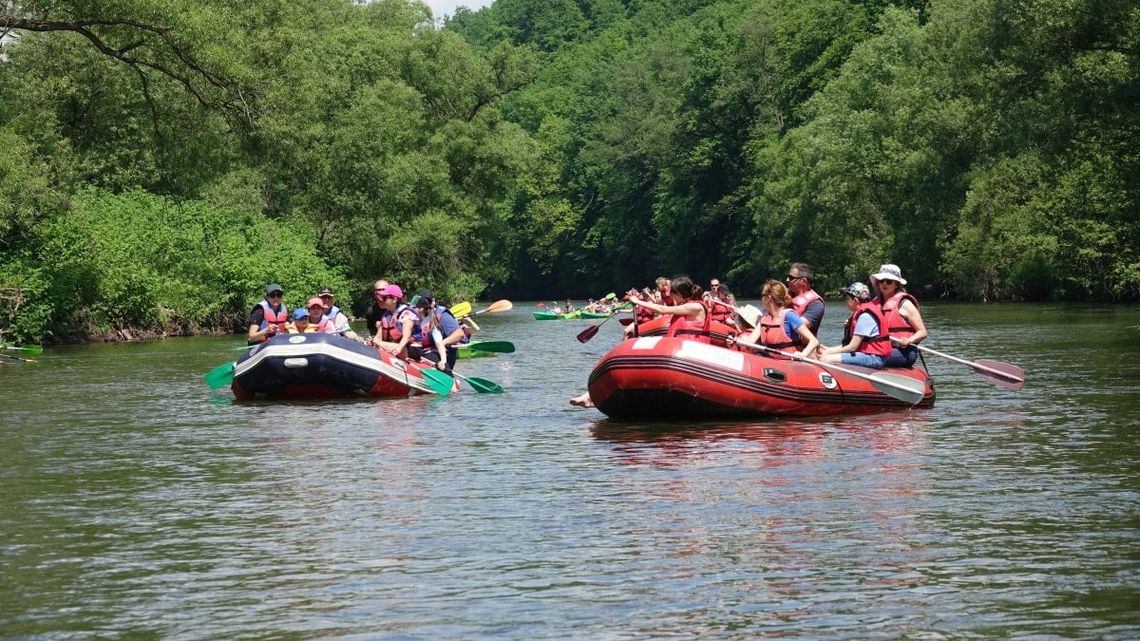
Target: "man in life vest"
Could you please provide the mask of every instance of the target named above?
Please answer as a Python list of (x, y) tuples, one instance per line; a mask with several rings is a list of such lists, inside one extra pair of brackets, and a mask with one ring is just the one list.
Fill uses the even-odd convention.
[(818, 334), (825, 312), (825, 303), (821, 296), (813, 290), (813, 272), (810, 266), (805, 263), (797, 262), (790, 265), (785, 279), (785, 283), (792, 298), (792, 309), (804, 320), (812, 334)]
[(320, 288), (317, 295), (321, 300), (324, 306), (324, 315), (332, 324), (336, 332), (347, 338), (349, 338), (358, 342), (364, 342), (352, 329), (347, 316), (335, 304), (335, 297), (333, 291), (330, 287), (325, 286)]
[(266, 296), (253, 307), (249, 315), (247, 339), (247, 344), (254, 344), (264, 342), (279, 332), (285, 333), (290, 314), (283, 303), (283, 289), (281, 285), (275, 283), (266, 286)]
[(895, 264), (883, 264), (877, 273), (870, 275), (871, 282), (878, 290), (879, 295), (875, 300), (881, 307), (893, 345), (892, 352), (883, 360), (886, 367), (912, 367), (918, 358), (917, 345), (928, 336), (918, 305), (917, 299), (905, 290), (906, 280), (902, 278), (901, 269)]
[(844, 326), (843, 345), (823, 348), (819, 359), (826, 362), (861, 366), (876, 369), (883, 369), (886, 356), (890, 355), (892, 349), (885, 319), (877, 302), (872, 300), (869, 288), (863, 282), (856, 282), (841, 290), (845, 295), (847, 309), (853, 313)]

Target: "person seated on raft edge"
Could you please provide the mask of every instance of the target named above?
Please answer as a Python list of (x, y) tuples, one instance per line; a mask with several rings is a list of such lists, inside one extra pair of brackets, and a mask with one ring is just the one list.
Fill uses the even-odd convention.
[[(774, 350), (791, 353), (795, 357), (810, 357), (819, 348), (819, 341), (806, 324), (793, 309), (793, 302), (785, 285), (774, 279), (770, 279), (765, 282), (762, 292), (762, 303), (766, 311), (755, 328), (738, 338), (729, 337), (728, 345), (732, 348), (737, 340), (764, 345)], [(738, 348), (747, 351), (752, 351), (748, 348)]]
[[(625, 299), (631, 302), (637, 307), (643, 307), (660, 314), (669, 314), (675, 316), (669, 327), (676, 323), (684, 323), (687, 331), (695, 333), (700, 332), (706, 334), (696, 339), (708, 343), (706, 318), (707, 314), (706, 306), (701, 300), (704, 291), (687, 276), (677, 276), (671, 282), (665, 298), (672, 304), (660, 304), (641, 298), (640, 293), (634, 289), (626, 294)], [(570, 399), (570, 404), (583, 407), (594, 407), (588, 391)]]
[[(407, 347), (412, 340), (415, 327), (420, 318), (417, 312), (410, 306), (403, 302), (403, 291), (398, 284), (389, 284), (375, 292), (380, 312), (375, 322), (376, 332), (372, 339), (373, 346), (379, 350), (386, 351), (394, 356), (405, 358), (407, 354)], [(369, 316), (370, 327), (373, 322), (373, 316)]]
[(900, 268), (893, 264), (883, 264), (877, 273), (870, 275), (871, 283), (879, 290), (875, 302), (880, 305), (890, 337), (899, 340), (897, 344), (893, 340), (891, 354), (884, 359), (884, 367), (913, 367), (918, 357), (917, 345), (927, 338), (928, 334), (918, 308), (917, 299), (905, 290), (906, 280), (902, 277)]
[(335, 329), (335, 332), (345, 337), (360, 343), (366, 342), (352, 330), (347, 317), (340, 308), (334, 304), (335, 298), (333, 291), (330, 287), (324, 286), (319, 289), (317, 296), (322, 302), (324, 306), (324, 314), (330, 321)]
[(890, 354), (892, 348), (889, 339), (885, 319), (877, 302), (872, 301), (869, 288), (863, 282), (855, 282), (841, 290), (845, 295), (846, 307), (853, 313), (844, 324), (843, 346), (823, 347), (820, 352), (820, 360), (830, 363), (861, 366), (876, 369), (883, 369), (885, 357)]
[(247, 344), (251, 345), (267, 341), (277, 333), (286, 331), (286, 324), (289, 318), (288, 310), (283, 303), (283, 289), (281, 285), (274, 283), (266, 286), (266, 296), (253, 307), (249, 315), (248, 323)]
[(413, 331), (414, 342), (408, 348), (408, 356), (414, 360), (425, 359), (435, 364), (438, 369), (448, 372), (453, 369), (458, 357), (458, 350), (456, 345), (464, 336), (462, 328), (449, 309), (435, 302), (434, 294), (430, 290), (422, 289), (417, 293), (415, 305), (419, 320)]
[[(471, 316), (464, 316), (456, 318), (463, 330), (464, 336), (459, 342), (461, 344), (466, 344), (470, 343), (472, 334), (481, 330), (479, 326)], [(462, 302), (466, 302), (466, 296), (456, 296), (452, 302), (454, 306)]]

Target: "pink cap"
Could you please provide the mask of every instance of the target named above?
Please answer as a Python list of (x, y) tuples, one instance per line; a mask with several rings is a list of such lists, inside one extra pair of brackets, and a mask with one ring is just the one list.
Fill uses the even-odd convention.
[(394, 296), (398, 299), (403, 299), (403, 292), (399, 285), (394, 284), (390, 284), (380, 293), (382, 297), (383, 296)]
[(323, 309), (324, 305), (323, 301), (318, 297), (313, 297), (308, 300), (306, 307), (311, 308), (315, 306)]

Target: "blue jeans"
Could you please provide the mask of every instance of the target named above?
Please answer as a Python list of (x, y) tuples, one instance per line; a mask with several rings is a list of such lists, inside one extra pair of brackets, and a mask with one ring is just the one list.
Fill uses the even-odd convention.
[(881, 369), (884, 367), (883, 358), (877, 355), (860, 352), (853, 353), (841, 353), (842, 364), (847, 365), (854, 365), (877, 369)]
[(912, 367), (917, 360), (918, 356), (918, 351), (916, 347), (910, 346), (901, 349), (897, 346), (892, 348), (891, 354), (884, 359), (884, 367), (898, 367), (903, 368)]

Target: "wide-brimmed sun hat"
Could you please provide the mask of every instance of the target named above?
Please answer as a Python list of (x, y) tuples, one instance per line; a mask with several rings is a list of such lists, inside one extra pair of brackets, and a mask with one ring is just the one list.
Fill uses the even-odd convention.
[(870, 291), (867, 285), (861, 282), (854, 282), (847, 287), (841, 289), (842, 293), (849, 295), (859, 300), (869, 300), (871, 297)]
[(872, 280), (890, 280), (898, 282), (902, 285), (906, 285), (907, 281), (902, 277), (901, 270), (897, 265), (891, 264), (882, 264), (877, 273), (869, 275)]

